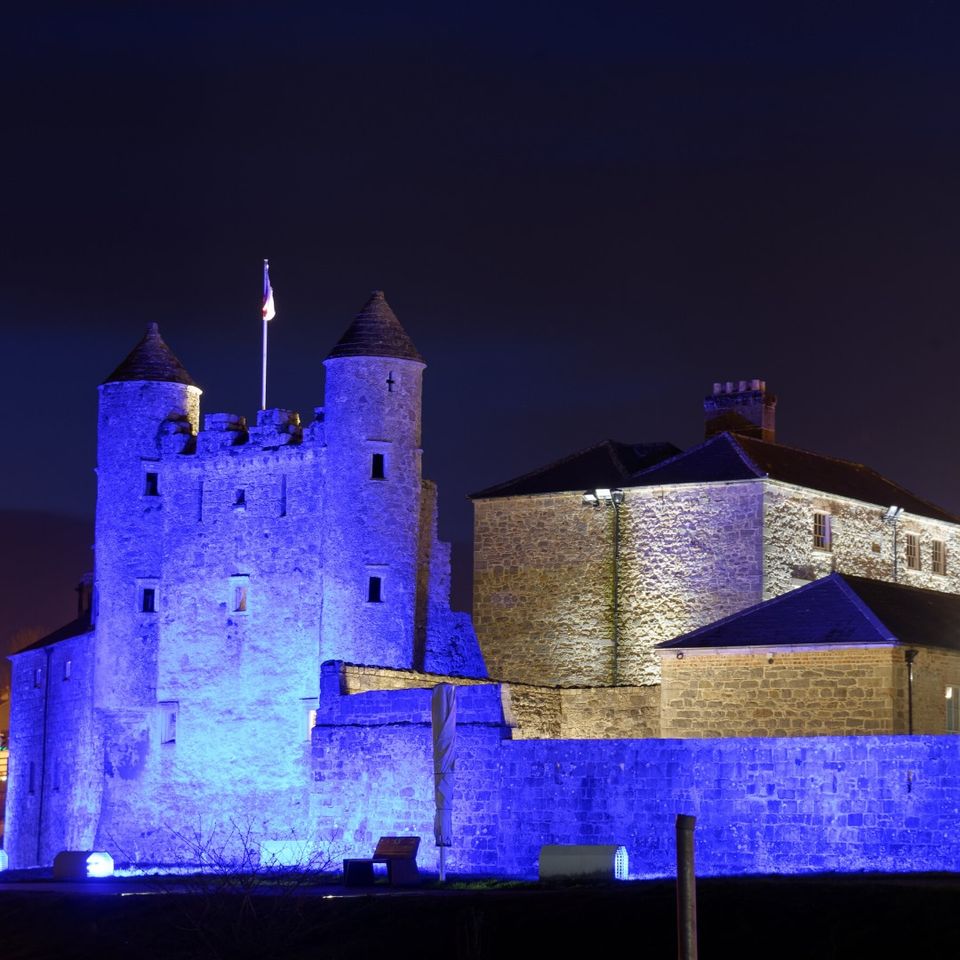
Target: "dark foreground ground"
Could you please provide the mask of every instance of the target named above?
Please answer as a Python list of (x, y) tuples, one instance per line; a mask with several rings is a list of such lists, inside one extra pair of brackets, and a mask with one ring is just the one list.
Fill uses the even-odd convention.
[[(340, 886), (267, 892), (262, 886), (250, 897), (187, 886), (178, 894), (167, 884), (151, 893), (132, 893), (150, 888), (140, 881), (124, 896), (53, 892), (37, 882), (0, 890), (0, 956), (5, 960), (36, 958), (260, 958), (398, 958), (476, 960), (484, 958), (671, 958), (676, 956), (674, 886), (664, 881), (549, 886), (425, 887), (414, 892), (392, 893), (385, 887), (343, 898)], [(909, 958), (913, 960), (954, 956), (960, 948), (960, 875), (838, 876), (722, 878), (697, 881), (700, 958)]]

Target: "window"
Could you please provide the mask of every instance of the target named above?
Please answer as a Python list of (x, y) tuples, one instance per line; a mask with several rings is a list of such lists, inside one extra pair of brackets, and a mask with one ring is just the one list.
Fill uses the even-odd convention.
[(813, 526), (813, 545), (815, 549), (826, 550), (832, 550), (831, 519), (830, 514), (822, 512), (815, 512)]
[(920, 570), (921, 566), (919, 536), (915, 534), (906, 534), (906, 552), (907, 568), (914, 570)]
[(145, 477), (144, 492), (144, 496), (152, 496), (154, 497), (159, 495), (158, 482), (158, 474), (155, 472), (146, 472)]
[(932, 567), (933, 573), (940, 575), (947, 575), (946, 544), (942, 541), (934, 540), (932, 543)]
[(178, 702), (163, 702), (159, 704), (161, 712), (161, 743), (172, 743), (176, 741), (179, 706)]
[(371, 479), (385, 479), (385, 455), (382, 453), (374, 453), (372, 456)]
[(375, 576), (370, 576), (368, 583), (368, 602), (373, 603), (377, 603), (382, 602), (382, 578)]
[(145, 613), (155, 613), (157, 608), (156, 605), (156, 589), (151, 587), (143, 587), (141, 597), (141, 611)]
[(233, 609), (234, 612), (246, 612), (247, 608), (247, 586), (243, 584), (238, 584), (234, 586)]
[(40, 688), (42, 685), (42, 668), (39, 667), (34, 670), (34, 680), (33, 682), (34, 688)]
[(946, 719), (946, 732), (952, 734), (956, 734), (960, 733), (960, 686), (952, 686), (948, 685), (945, 689)]
[(66, 681), (70, 680), (72, 673), (72, 660), (68, 659), (64, 660), (63, 680)]
[(245, 508), (246, 504), (246, 495), (245, 488), (240, 488), (236, 490), (234, 504), (235, 508)]

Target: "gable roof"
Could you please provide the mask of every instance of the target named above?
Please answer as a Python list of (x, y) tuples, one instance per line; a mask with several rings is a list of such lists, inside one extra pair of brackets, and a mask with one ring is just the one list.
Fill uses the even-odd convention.
[(628, 444), (608, 439), (524, 475), (469, 495), (470, 499), (479, 499), (572, 491), (627, 485), (632, 475), (681, 452), (672, 444), (664, 442), (640, 444)]
[(374, 291), (366, 303), (325, 359), (362, 356), (371, 357), (386, 357), (424, 362), (409, 336), (386, 301), (383, 291)]
[(921, 498), (866, 466), (792, 447), (723, 432), (665, 462), (655, 465), (632, 478), (633, 486), (653, 486), (767, 478), (826, 493), (851, 498), (883, 507), (898, 506), (910, 513), (953, 523), (960, 523), (957, 516)]
[(852, 646), (877, 644), (933, 646), (960, 651), (960, 596), (893, 583), (834, 573), (790, 592), (758, 604), (692, 632), (658, 645), (658, 649), (682, 649), (748, 647), (769, 648), (810, 645)]
[(152, 381), (173, 382), (198, 386), (160, 335), (158, 325), (150, 322), (143, 337), (121, 363), (102, 383), (137, 381)]
[(32, 643), (10, 654), (8, 659), (23, 653), (44, 648), (65, 640), (91, 632), (93, 628), (91, 622), (89, 611), (83, 615)]

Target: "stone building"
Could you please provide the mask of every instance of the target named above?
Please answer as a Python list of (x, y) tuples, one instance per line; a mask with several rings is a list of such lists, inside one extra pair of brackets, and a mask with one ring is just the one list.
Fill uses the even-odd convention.
[(77, 621), (13, 657), (11, 783), (7, 809), (7, 850), (14, 867), (49, 862), (58, 850), (105, 846), (140, 861), (186, 855), (170, 849), (172, 834), (192, 831), (203, 818), (253, 824), (258, 838), (277, 841), (304, 834), (310, 776), (309, 739), (318, 704), (321, 662), (334, 659), (412, 671), (483, 677), (484, 666), (469, 617), (449, 609), (449, 547), (437, 539), (437, 488), (421, 476), (421, 382), (425, 363), (379, 291), (375, 292), (326, 358), (325, 404), (306, 425), (294, 411), (262, 409), (254, 426), (232, 413), (200, 416), (200, 390), (153, 326), (99, 389), (95, 586)]
[(660, 736), (671, 738), (832, 736), (875, 734), (960, 734), (960, 595), (835, 573), (658, 646), (661, 662)]
[(706, 401), (707, 439), (684, 453), (665, 443), (631, 445), (607, 441), (524, 476), (473, 495), (475, 507), (474, 619), (491, 675), (507, 681), (571, 687), (658, 685), (662, 671), (656, 646), (835, 572), (954, 594), (960, 594), (960, 519), (863, 466), (775, 443), (775, 400), (760, 380), (715, 385)]

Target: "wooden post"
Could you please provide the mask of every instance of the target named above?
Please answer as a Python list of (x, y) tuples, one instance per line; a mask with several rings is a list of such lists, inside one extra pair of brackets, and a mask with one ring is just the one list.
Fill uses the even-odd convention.
[(676, 820), (677, 896), (677, 914), (678, 960), (697, 960), (696, 885), (694, 861), (694, 834), (696, 818), (688, 815), (678, 814)]

